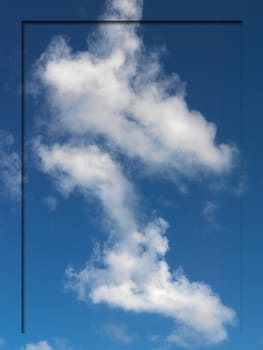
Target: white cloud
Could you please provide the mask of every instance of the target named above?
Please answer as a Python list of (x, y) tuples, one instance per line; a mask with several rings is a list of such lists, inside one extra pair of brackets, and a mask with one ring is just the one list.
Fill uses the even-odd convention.
[(106, 6), (107, 8), (103, 17), (105, 18), (112, 19), (137, 19), (141, 17), (143, 4), (143, 0), (113, 0), (111, 1), (107, 0), (106, 2)]
[(113, 323), (108, 323), (103, 326), (103, 332), (110, 338), (120, 343), (127, 344), (131, 343), (132, 339), (132, 337), (128, 332), (127, 328), (125, 326)]
[(58, 203), (58, 201), (56, 197), (52, 196), (48, 196), (43, 199), (44, 204), (51, 210), (49, 211), (55, 211), (57, 207)]
[(123, 176), (120, 166), (111, 159), (109, 154), (101, 152), (97, 146), (79, 146), (71, 147), (67, 145), (62, 146), (58, 144), (54, 144), (51, 148), (35, 143), (36, 150), (41, 160), (42, 167), (44, 171), (51, 174), (56, 180), (57, 185), (63, 193), (70, 193), (73, 189), (83, 191), (86, 196), (92, 193), (99, 197), (108, 216), (122, 229), (131, 231), (136, 229), (135, 218), (128, 208), (130, 202), (134, 201), (135, 195), (131, 183)]
[[(94, 303), (103, 302), (116, 307), (120, 307), (128, 311), (156, 313), (170, 317), (183, 326), (176, 329), (169, 339), (175, 341), (180, 338), (186, 342), (190, 340), (188, 335), (197, 334), (203, 345), (219, 343), (227, 338), (227, 332), (224, 325), (231, 324), (234, 320), (234, 312), (222, 304), (219, 298), (214, 294), (209, 286), (197, 282), (191, 283), (185, 275), (171, 274), (165, 260), (159, 252), (147, 242), (145, 253), (140, 244), (128, 249), (127, 246), (115, 247), (105, 252), (102, 262), (105, 268), (99, 268), (88, 263), (84, 269), (77, 272), (71, 268), (66, 272), (71, 280), (71, 288), (77, 292), (80, 300), (86, 300), (90, 297)], [(157, 227), (152, 224), (153, 233), (159, 241), (163, 239), (163, 246), (166, 242), (165, 238), (161, 237)]]
[(4, 130), (0, 130), (0, 181), (4, 189), (3, 193), (8, 193), (9, 196), (14, 199), (19, 199), (20, 192), (21, 178), (21, 169), (20, 158), (17, 152), (14, 151), (14, 138), (12, 134)]
[(25, 346), (25, 350), (53, 350), (53, 349), (49, 344), (47, 341), (39, 341), (38, 343), (34, 343), (28, 344)]
[[(236, 151), (234, 146), (216, 143), (216, 127), (214, 123), (208, 122), (200, 112), (189, 109), (182, 93), (183, 85), (177, 76), (170, 78), (163, 76), (158, 56), (149, 54), (144, 47), (141, 38), (137, 35), (136, 26), (116, 24), (112, 26), (101, 26), (96, 35), (90, 42), (90, 50), (74, 53), (62, 37), (55, 38), (49, 48), (42, 56), (37, 65), (36, 74), (47, 94), (47, 100), (52, 116), (52, 128), (56, 131), (69, 133), (76, 138), (83, 137), (103, 137), (109, 147), (117, 149), (130, 158), (137, 160), (144, 164), (148, 171), (152, 171), (164, 174), (170, 172), (174, 175), (192, 177), (197, 174), (207, 172), (220, 173), (231, 168)], [(114, 7), (123, 2), (114, 1)], [(125, 16), (120, 5), (119, 12)], [(133, 2), (127, 1), (132, 6)]]
[[(139, 200), (133, 184), (125, 175), (124, 163), (133, 162), (143, 165), (148, 175), (155, 173), (165, 176), (194, 178), (200, 173), (218, 174), (229, 171), (234, 164), (235, 146), (216, 143), (216, 126), (206, 120), (200, 112), (190, 110), (184, 98), (183, 86), (178, 77), (164, 78), (158, 56), (148, 53), (137, 33), (137, 26), (117, 25), (111, 26), (101, 26), (89, 40), (89, 51), (73, 53), (62, 37), (56, 38), (37, 63), (36, 74), (44, 90), (51, 118), (47, 123), (51, 138), (63, 135), (65, 143), (51, 142), (45, 145), (39, 137), (34, 146), (42, 170), (53, 177), (59, 190), (68, 195), (73, 191), (78, 191), (86, 197), (92, 195), (100, 199), (108, 224), (109, 238), (100, 252), (79, 271), (69, 266), (66, 273), (68, 279), (67, 287), (75, 291), (79, 299), (85, 301), (91, 300), (95, 303), (103, 303), (129, 311), (153, 313), (171, 318), (175, 323), (175, 330), (166, 340), (185, 346), (196, 344), (204, 346), (219, 343), (227, 338), (227, 326), (234, 323), (236, 313), (230, 308), (225, 306), (208, 285), (198, 282), (191, 282), (181, 270), (171, 271), (165, 259), (169, 246), (166, 234), (169, 224), (162, 218), (155, 218), (146, 223), (139, 217)], [(108, 3), (105, 18), (139, 18), (142, 8), (142, 1), (114, 1)], [(125, 162), (119, 160), (124, 156)]]
[(116, 307), (120, 307), (128, 311), (157, 313), (173, 318), (178, 324), (182, 324), (184, 332), (177, 333), (169, 339), (176, 340), (192, 333), (200, 335), (204, 344), (217, 343), (223, 340), (228, 336), (224, 325), (234, 323), (234, 312), (222, 304), (219, 298), (212, 291), (210, 287), (202, 283), (191, 283), (183, 273), (171, 273), (165, 259), (165, 255), (168, 249), (168, 239), (164, 236), (169, 224), (160, 217), (144, 226), (137, 222), (133, 212), (134, 202), (126, 202), (132, 193), (132, 187), (122, 174), (121, 169), (108, 155), (101, 152), (96, 146), (80, 147), (61, 146), (57, 144), (49, 148), (42, 145), (37, 145), (43, 170), (53, 176), (60, 188), (68, 193), (76, 189), (86, 195), (92, 191), (101, 201), (107, 215), (114, 225), (110, 225), (111, 231), (111, 240), (105, 246), (97, 262), (88, 262), (81, 271), (77, 271), (72, 268), (67, 268), (68, 287), (76, 292), (80, 300), (86, 301), (90, 299), (95, 303), (103, 302)]
[(54, 346), (50, 345), (50, 343), (46, 340), (42, 340), (38, 342), (34, 343), (29, 343), (24, 346), (26, 347), (23, 347), (23, 350), (73, 350), (73, 349), (66, 339), (57, 338), (54, 342)]

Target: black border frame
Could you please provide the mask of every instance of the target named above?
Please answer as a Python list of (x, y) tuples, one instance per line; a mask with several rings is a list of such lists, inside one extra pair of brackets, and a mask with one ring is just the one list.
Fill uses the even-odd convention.
[[(179, 20), (105, 20), (21, 20), (20, 25), (21, 63), (21, 234), (20, 239), (21, 243), (20, 258), (21, 267), (20, 274), (20, 326), (21, 334), (25, 334), (25, 184), (26, 180), (25, 171), (25, 97), (24, 95), (25, 89), (25, 29), (26, 25), (47, 24), (57, 25), (66, 24), (128, 24), (156, 24), (163, 25), (167, 24), (178, 25), (184, 24), (191, 25), (238, 25), (240, 28), (240, 110), (240, 175), (241, 187), (243, 187), (244, 175), (244, 143), (243, 120), (243, 66), (244, 62), (243, 55), (243, 20), (239, 19), (213, 19), (187, 20), (185, 19)], [(244, 309), (243, 305), (244, 297), (244, 240), (245, 240), (243, 227), (244, 219), (244, 200), (243, 189), (241, 188), (240, 203), (240, 329), (243, 334), (243, 323)]]

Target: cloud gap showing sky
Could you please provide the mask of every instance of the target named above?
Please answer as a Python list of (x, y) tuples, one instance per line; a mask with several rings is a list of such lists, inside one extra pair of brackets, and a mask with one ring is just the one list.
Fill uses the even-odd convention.
[[(216, 142), (216, 125), (207, 121), (201, 112), (189, 109), (185, 100), (184, 85), (177, 74), (168, 77), (164, 75), (159, 55), (145, 47), (139, 33), (139, 25), (100, 25), (87, 39), (88, 47), (86, 51), (73, 52), (64, 37), (56, 36), (34, 66), (34, 79), (40, 86), (44, 94), (49, 116), (46, 126), (49, 136), (44, 143), (42, 135), (35, 137), (34, 150), (38, 157), (41, 170), (52, 177), (59, 191), (68, 195), (75, 191), (81, 193), (84, 199), (92, 195), (100, 201), (107, 223), (108, 239), (101, 248), (89, 259), (80, 271), (71, 266), (66, 269), (66, 287), (76, 293), (78, 299), (85, 302), (102, 303), (131, 312), (155, 314), (174, 320), (174, 330), (166, 336), (166, 341), (184, 346), (201, 346), (218, 344), (228, 338), (228, 326), (235, 324), (236, 314), (230, 307), (226, 306), (208, 284), (190, 281), (181, 268), (172, 272), (165, 258), (169, 245), (166, 233), (170, 224), (162, 217), (151, 218), (146, 222), (139, 218), (137, 209), (140, 205), (139, 190), (128, 175), (123, 162), (118, 161), (121, 155), (127, 163), (140, 165), (148, 176), (155, 175), (166, 177), (176, 184), (178, 179), (196, 179), (199, 175), (222, 176), (230, 172), (235, 164), (238, 151), (235, 146)], [(103, 19), (141, 19), (143, 2), (139, 0), (114, 0), (106, 2)], [(63, 141), (58, 141), (63, 136)]]

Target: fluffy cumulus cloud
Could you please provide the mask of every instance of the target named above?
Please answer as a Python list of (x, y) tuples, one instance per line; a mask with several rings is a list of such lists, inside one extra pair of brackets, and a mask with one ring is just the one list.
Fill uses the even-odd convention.
[(106, 9), (105, 13), (103, 17), (106, 19), (137, 19), (141, 17), (143, 4), (143, 0), (111, 0), (113, 1), (107, 0), (106, 3)]
[(0, 130), (0, 182), (2, 186), (1, 192), (4, 194), (8, 194), (11, 198), (15, 199), (19, 199), (21, 180), (21, 169), (20, 158), (18, 154), (14, 149), (14, 138), (12, 134), (4, 130)]
[[(165, 233), (169, 225), (163, 218), (157, 218), (144, 226), (137, 222), (133, 209), (136, 199), (130, 200), (133, 196), (133, 186), (124, 176), (120, 166), (111, 159), (109, 155), (99, 150), (97, 146), (76, 147), (72, 146), (61, 146), (56, 144), (51, 147), (36, 145), (41, 162), (43, 170), (53, 176), (62, 191), (68, 193), (74, 190), (79, 190), (85, 196), (92, 192), (100, 199), (106, 214), (111, 220), (111, 239), (105, 246), (100, 255), (86, 265), (81, 271), (77, 271), (72, 268), (67, 268), (67, 275), (69, 279), (68, 286), (75, 291), (80, 299), (85, 301), (91, 298), (94, 303), (102, 302), (134, 312), (154, 312), (172, 317), (179, 323), (184, 325), (180, 330), (180, 336), (189, 337), (193, 337), (193, 332), (198, 333), (204, 338), (204, 342), (212, 342), (216, 343), (226, 338), (227, 334), (224, 325), (234, 320), (234, 314), (232, 310), (222, 305), (219, 299), (208, 286), (200, 283), (191, 283), (184, 274), (177, 272), (172, 274), (165, 260), (165, 255), (169, 247)], [(175, 340), (179, 337), (177, 333), (175, 337), (170, 336), (168, 340)]]
[[(216, 144), (216, 126), (212, 123), (207, 121), (200, 112), (189, 109), (184, 98), (182, 84), (177, 76), (168, 79), (163, 76), (159, 60), (157, 55), (146, 54), (146, 50), (140, 37), (136, 34), (138, 29), (136, 25), (127, 25), (115, 24), (101, 26), (89, 41), (90, 45), (89, 51), (73, 52), (62, 37), (55, 38), (48, 49), (42, 56), (38, 63), (36, 74), (47, 93), (48, 103), (53, 116), (52, 128), (60, 132), (69, 133), (76, 138), (87, 136), (91, 138), (102, 138), (110, 149), (118, 150), (130, 158), (137, 160), (153, 171), (162, 173), (166, 170), (178, 175), (192, 176), (199, 172), (209, 172), (219, 173), (230, 169), (235, 152), (234, 147), (226, 144)], [(174, 93), (170, 93), (173, 88)]]
[[(182, 270), (171, 271), (165, 258), (170, 245), (165, 233), (170, 225), (161, 217), (151, 218), (147, 223), (138, 216), (139, 198), (135, 186), (131, 180), (131, 172), (127, 177), (125, 165), (134, 163), (145, 169), (147, 176), (154, 174), (176, 179), (183, 177), (194, 178), (199, 174), (224, 174), (233, 166), (236, 151), (234, 146), (216, 143), (216, 126), (207, 120), (200, 112), (189, 109), (185, 100), (183, 86), (177, 75), (168, 78), (164, 76), (158, 55), (147, 51), (138, 32), (138, 25), (101, 25), (88, 39), (88, 50), (74, 53), (62, 37), (55, 38), (36, 64), (35, 76), (42, 88), (49, 110), (50, 118), (46, 124), (49, 134), (49, 143), (43, 143), (41, 136), (37, 138), (34, 145), (41, 169), (52, 177), (60, 191), (69, 195), (74, 191), (80, 192), (84, 197), (95, 196), (101, 202), (108, 225), (109, 238), (80, 271), (70, 267), (66, 270), (68, 288), (74, 291), (80, 300), (106, 304), (136, 313), (140, 312), (153, 313), (171, 318), (175, 324), (174, 331), (167, 336), (167, 340), (184, 346), (217, 344), (227, 339), (227, 326), (235, 322), (235, 312), (225, 305), (209, 286), (203, 283), (190, 281)], [(107, 3), (104, 18), (140, 18), (142, 10), (142, 1), (113, 0)]]
[(131, 231), (135, 229), (135, 219), (132, 212), (129, 210), (130, 202), (134, 201), (135, 194), (133, 192), (131, 183), (124, 176), (119, 165), (111, 159), (110, 155), (101, 151), (98, 147), (93, 145), (87, 146), (74, 146), (54, 144), (50, 148), (41, 144), (36, 144), (37, 152), (41, 160), (42, 169), (53, 176), (58, 186), (62, 192), (68, 193), (75, 189), (82, 191), (86, 196), (92, 192), (100, 199), (107, 214), (121, 229)]

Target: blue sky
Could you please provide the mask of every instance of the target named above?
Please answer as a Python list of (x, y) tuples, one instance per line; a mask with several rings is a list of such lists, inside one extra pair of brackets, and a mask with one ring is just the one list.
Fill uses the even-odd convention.
[[(20, 335), (20, 205), (17, 194), (20, 133), (19, 107), (20, 49), (19, 19), (95, 19), (103, 14), (103, 0), (95, 3), (48, 2), (42, 7), (28, 1), (26, 8), (15, 2), (16, 12), (6, 7), (6, 16), (2, 16), (2, 44), (5, 54), (1, 54), (2, 85), (2, 107), (0, 151), (1, 197), (0, 236), (1, 286), (0, 348), (33, 350), (118, 349), (166, 349), (181, 348), (188, 344), (207, 348), (233, 349), (262, 348), (262, 306), (260, 210), (261, 205), (260, 124), (261, 118), (260, 89), (262, 52), (259, 44), (262, 32), (259, 2), (217, 2), (212, 6), (208, 1), (178, 3), (166, 0), (161, 6), (156, 0), (150, 3), (144, 0), (142, 19), (228, 19), (239, 18), (243, 19), (243, 98), (244, 170), (245, 176), (243, 226), (245, 238), (244, 242), (243, 329), (241, 329), (240, 250), (241, 245), (240, 188), (240, 163), (236, 154), (240, 151), (241, 113), (240, 78), (240, 27), (236, 25), (142, 25), (135, 33), (130, 26), (120, 30), (103, 27), (103, 39), (98, 45), (98, 35), (94, 36), (88, 47), (86, 40), (95, 29), (95, 25), (27, 25), (26, 30), (25, 54), (27, 88), (26, 107), (27, 172), (26, 196), (26, 334)], [(170, 111), (175, 111), (186, 131), (176, 144)], [(114, 78), (123, 88), (112, 94), (115, 87), (103, 89), (103, 74), (109, 87)], [(105, 109), (111, 121), (118, 113), (128, 126), (128, 130), (118, 119), (108, 124), (103, 119)], [(181, 267), (181, 275), (164, 277), (165, 273), (160, 267), (169, 267), (171, 272)], [(211, 138), (208, 121), (217, 125), (216, 139)], [(125, 283), (134, 285), (127, 297), (123, 290)], [(171, 81), (172, 73), (179, 74), (180, 80)], [(130, 46), (131, 41), (142, 46), (137, 50)], [(150, 71), (156, 67), (162, 71), (156, 75)], [(198, 119), (192, 110), (199, 111), (203, 117)], [(95, 250), (97, 254), (95, 262), (90, 260)], [(165, 90), (164, 77), (171, 85)], [(127, 260), (136, 267), (128, 269)], [(128, 62), (122, 65), (122, 53)], [(178, 297), (187, 300), (178, 304)], [(134, 242), (142, 238), (143, 245)], [(237, 325), (230, 325), (235, 317)], [(135, 68), (139, 62), (143, 69)], [(116, 266), (112, 258), (119, 259)], [(134, 77), (132, 69), (138, 69)], [(72, 54), (66, 53), (71, 46)], [(198, 283), (194, 289), (192, 282)]]

